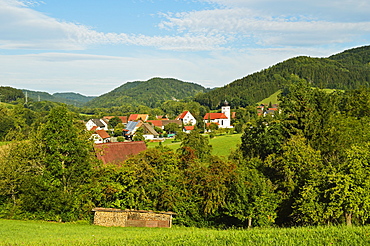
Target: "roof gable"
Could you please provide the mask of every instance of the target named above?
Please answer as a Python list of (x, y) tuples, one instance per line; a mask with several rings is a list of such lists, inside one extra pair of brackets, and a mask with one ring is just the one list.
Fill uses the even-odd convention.
[(188, 111), (185, 111), (179, 115), (176, 119), (180, 119), (178, 120), (184, 119), (187, 114), (191, 112)]
[(149, 116), (148, 114), (131, 114), (128, 119), (128, 121), (131, 121), (140, 120), (140, 119), (144, 121), (148, 121), (147, 120)]

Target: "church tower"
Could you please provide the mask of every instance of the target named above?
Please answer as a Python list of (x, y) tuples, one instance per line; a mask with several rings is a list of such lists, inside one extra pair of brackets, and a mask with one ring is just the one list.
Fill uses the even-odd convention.
[(230, 120), (231, 120), (230, 115), (231, 115), (230, 112), (230, 107), (227, 101), (225, 99), (224, 104), (222, 107), (222, 113)]

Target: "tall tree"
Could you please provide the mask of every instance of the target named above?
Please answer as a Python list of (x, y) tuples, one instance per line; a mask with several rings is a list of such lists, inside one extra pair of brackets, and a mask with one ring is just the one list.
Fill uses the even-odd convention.
[(29, 212), (39, 214), (40, 217), (46, 216), (48, 219), (65, 221), (78, 219), (88, 215), (88, 210), (92, 205), (90, 201), (89, 192), (95, 159), (92, 144), (82, 124), (74, 121), (72, 114), (64, 107), (57, 107), (52, 109), (47, 118), (46, 123), (42, 125), (36, 137), (32, 140), (32, 144), (36, 145), (40, 151), (39, 163), (42, 167), (42, 171), (40, 175), (35, 175), (32, 180), (25, 189), (22, 199), (24, 203), (24, 208)]

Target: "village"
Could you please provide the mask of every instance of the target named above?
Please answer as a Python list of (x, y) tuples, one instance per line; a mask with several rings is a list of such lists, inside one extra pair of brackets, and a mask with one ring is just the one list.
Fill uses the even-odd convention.
[[(173, 138), (178, 130), (179, 130), (185, 133), (189, 133), (196, 128), (197, 123), (197, 119), (192, 115), (190, 111), (184, 111), (174, 119), (170, 119), (166, 116), (155, 116), (156, 120), (149, 120), (149, 114), (132, 114), (128, 116), (105, 116), (100, 119), (90, 119), (85, 125), (87, 130), (92, 132), (92, 138), (95, 144), (98, 144), (114, 142), (126, 142), (135, 140), (135, 136), (139, 133), (141, 138), (138, 140), (157, 141), (165, 140), (163, 138)], [(236, 118), (236, 112), (232, 112), (229, 105), (226, 100), (219, 113), (206, 113), (203, 118), (203, 127), (205, 132), (210, 132), (215, 129), (228, 129), (233, 128), (231, 120)], [(255, 108), (258, 116), (274, 115), (278, 110), (278, 104), (268, 105), (261, 104)]]
[[(169, 138), (172, 139), (179, 135), (179, 131), (188, 134), (197, 128), (197, 119), (192, 115), (190, 111), (184, 111), (174, 119), (170, 119), (166, 116), (155, 116), (156, 120), (150, 120), (148, 114), (132, 114), (128, 116), (105, 116), (101, 118), (90, 119), (85, 125), (87, 130), (91, 133), (91, 138), (93, 141), (97, 157), (104, 163), (118, 163), (124, 161), (130, 156), (135, 155), (142, 151), (144, 151), (147, 147), (145, 142), (162, 142)], [(236, 112), (232, 112), (230, 106), (226, 100), (221, 108), (221, 112), (206, 113), (202, 118), (203, 132), (210, 133), (218, 129), (233, 129), (232, 120), (236, 118)], [(269, 115), (273, 116), (278, 110), (278, 104), (268, 105), (261, 104), (256, 107), (256, 112), (257, 116), (262, 117)]]

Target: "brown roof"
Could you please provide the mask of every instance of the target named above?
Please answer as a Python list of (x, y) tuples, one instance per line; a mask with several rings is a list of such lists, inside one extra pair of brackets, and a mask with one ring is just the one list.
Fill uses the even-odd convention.
[(144, 130), (144, 134), (150, 134), (156, 136), (158, 136), (159, 135), (149, 123), (143, 123)]
[(130, 156), (135, 155), (144, 150), (146, 150), (146, 145), (144, 141), (136, 141), (134, 142), (125, 142), (109, 143), (97, 144), (94, 146), (96, 154), (98, 159), (102, 160), (104, 164), (111, 163), (118, 163), (122, 162), (130, 157)]
[(110, 138), (110, 135), (104, 130), (95, 130), (95, 134), (96, 133), (103, 139)]
[(180, 127), (182, 125), (182, 121), (180, 120), (163, 120), (162, 123), (163, 126), (165, 126), (171, 123), (175, 123), (179, 125)]

